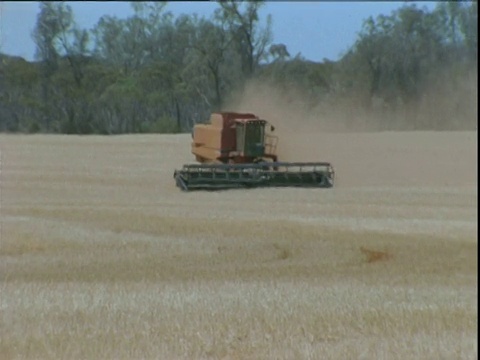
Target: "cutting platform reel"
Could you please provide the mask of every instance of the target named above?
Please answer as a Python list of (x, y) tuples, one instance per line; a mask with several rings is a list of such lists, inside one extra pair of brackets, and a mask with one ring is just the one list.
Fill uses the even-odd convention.
[(238, 188), (279, 187), (298, 187), (329, 188), (333, 186), (335, 176), (333, 167), (330, 163), (322, 162), (306, 162), (300, 163), (278, 162), (263, 162), (252, 164), (200, 164), (184, 165), (182, 169), (174, 171), (174, 178), (178, 187), (184, 191), (197, 190), (216, 190)]

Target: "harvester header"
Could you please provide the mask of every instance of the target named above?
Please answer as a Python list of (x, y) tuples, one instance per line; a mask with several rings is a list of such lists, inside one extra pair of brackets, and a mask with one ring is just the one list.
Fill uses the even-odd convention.
[(212, 113), (208, 124), (195, 124), (192, 134), (191, 152), (199, 164), (184, 165), (182, 169), (174, 171), (174, 178), (178, 187), (185, 191), (196, 189), (216, 189), (266, 187), (333, 187), (334, 171), (332, 166), (329, 162), (299, 163), (279, 162), (276, 152), (278, 138), (272, 134), (275, 128), (271, 125), (267, 128), (268, 122), (250, 113), (221, 112), (223, 113)]

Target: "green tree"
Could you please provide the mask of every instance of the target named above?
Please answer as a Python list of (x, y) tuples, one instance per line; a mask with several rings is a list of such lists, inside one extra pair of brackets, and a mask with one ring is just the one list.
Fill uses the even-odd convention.
[(36, 96), (39, 90), (39, 73), (36, 64), (27, 62), (22, 58), (18, 58), (0, 55), (0, 131), (27, 131), (39, 131), (39, 126), (38, 119), (42, 105), (40, 99)]
[(242, 70), (245, 77), (249, 77), (253, 75), (261, 61), (266, 60), (269, 54), (268, 49), (272, 41), (271, 24), (271, 15), (267, 15), (266, 27), (262, 28), (260, 26), (259, 10), (264, 6), (264, 1), (238, 1), (231, 0), (219, 2), (220, 8), (216, 10), (215, 14), (217, 19), (226, 26), (226, 30), (233, 38), (233, 42), (236, 51), (241, 60)]
[[(58, 127), (63, 127), (65, 122), (69, 124), (68, 129), (75, 129), (79, 126), (72, 127), (74, 123), (80, 124), (81, 119), (73, 118), (80, 112), (73, 108), (85, 108), (81, 90), (74, 90), (70, 87), (82, 88), (82, 83), (85, 73), (85, 67), (88, 62), (88, 44), (89, 38), (87, 30), (80, 30), (75, 23), (71, 7), (64, 2), (41, 2), (36, 24), (32, 36), (36, 44), (36, 57), (41, 63), (41, 80), (43, 111), (42, 126), (48, 131), (54, 130), (52, 124)], [(67, 81), (66, 76), (70, 76), (71, 80)], [(59, 111), (58, 107), (61, 107), (63, 111)], [(65, 96), (69, 93), (73, 96)]]
[(44, 1), (40, 3), (40, 11), (38, 15), (36, 24), (32, 34), (32, 37), (36, 45), (35, 58), (41, 62), (42, 66), (41, 70), (42, 74), (42, 100), (44, 104), (43, 109), (43, 115), (41, 121), (42, 126), (48, 131), (50, 127), (51, 120), (54, 115), (49, 106), (51, 99), (51, 78), (58, 68), (59, 55), (57, 49), (56, 42), (62, 27), (59, 20), (57, 16), (57, 9), (59, 4)]
[(194, 32), (190, 51), (188, 55), (187, 62), (185, 69), (185, 76), (189, 79), (191, 84), (198, 96), (200, 96), (207, 106), (217, 110), (221, 110), (224, 100), (224, 94), (231, 85), (233, 81), (230, 75), (231, 69), (226, 62), (226, 53), (228, 48), (231, 44), (232, 40), (222, 27), (207, 19), (203, 18), (200, 19), (194, 18), (193, 28)]

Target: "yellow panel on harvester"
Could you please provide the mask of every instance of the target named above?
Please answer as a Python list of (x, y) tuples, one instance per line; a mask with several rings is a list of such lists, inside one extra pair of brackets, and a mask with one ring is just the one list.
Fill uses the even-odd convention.
[(224, 124), (224, 119), (222, 115), (218, 113), (212, 113), (210, 117), (210, 123), (212, 127), (219, 128), (223, 128)]
[(198, 157), (200, 157), (206, 160), (210, 160), (212, 161), (216, 160), (220, 157), (221, 153), (218, 149), (211, 148), (200, 146), (195, 146), (195, 143), (192, 143), (192, 153)]
[(213, 127), (206, 125), (196, 125), (194, 129), (194, 143), (205, 147), (217, 149), (221, 149), (222, 133), (222, 128)]

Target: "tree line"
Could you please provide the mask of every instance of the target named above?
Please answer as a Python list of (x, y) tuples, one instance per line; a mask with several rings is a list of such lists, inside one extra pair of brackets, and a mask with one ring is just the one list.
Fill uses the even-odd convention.
[[(340, 107), (349, 99), (359, 111), (401, 112), (412, 128), (476, 128), (476, 89), (464, 89), (464, 93), (446, 97), (454, 110), (465, 109), (475, 112), (475, 118), (468, 114), (469, 122), (456, 123), (442, 115), (428, 121), (418, 116), (418, 110), (427, 100), (435, 104), (435, 96), (425, 97), (429, 89), (442, 89), (446, 93), (456, 93), (464, 79), (477, 74), (477, 1), (440, 2), (432, 11), (408, 4), (389, 14), (365, 20), (356, 41), (338, 61), (311, 62), (299, 55), (292, 56), (285, 45), (273, 42), (270, 15), (263, 21), (259, 14), (264, 1), (221, 1), (210, 18), (183, 14), (175, 16), (167, 10), (167, 2), (131, 2), (133, 14), (125, 19), (104, 15), (91, 30), (79, 28), (71, 8), (64, 2), (42, 2), (32, 37), (36, 45), (35, 61), (29, 62), (21, 58), (0, 54), (0, 131), (84, 134), (157, 133), (189, 132), (194, 124), (206, 120), (212, 111), (223, 110), (228, 98), (241, 92), (249, 80), (258, 79), (279, 89), (302, 89), (307, 106), (317, 107), (323, 104)], [(384, 117), (385, 128), (395, 127), (396, 117)]]

